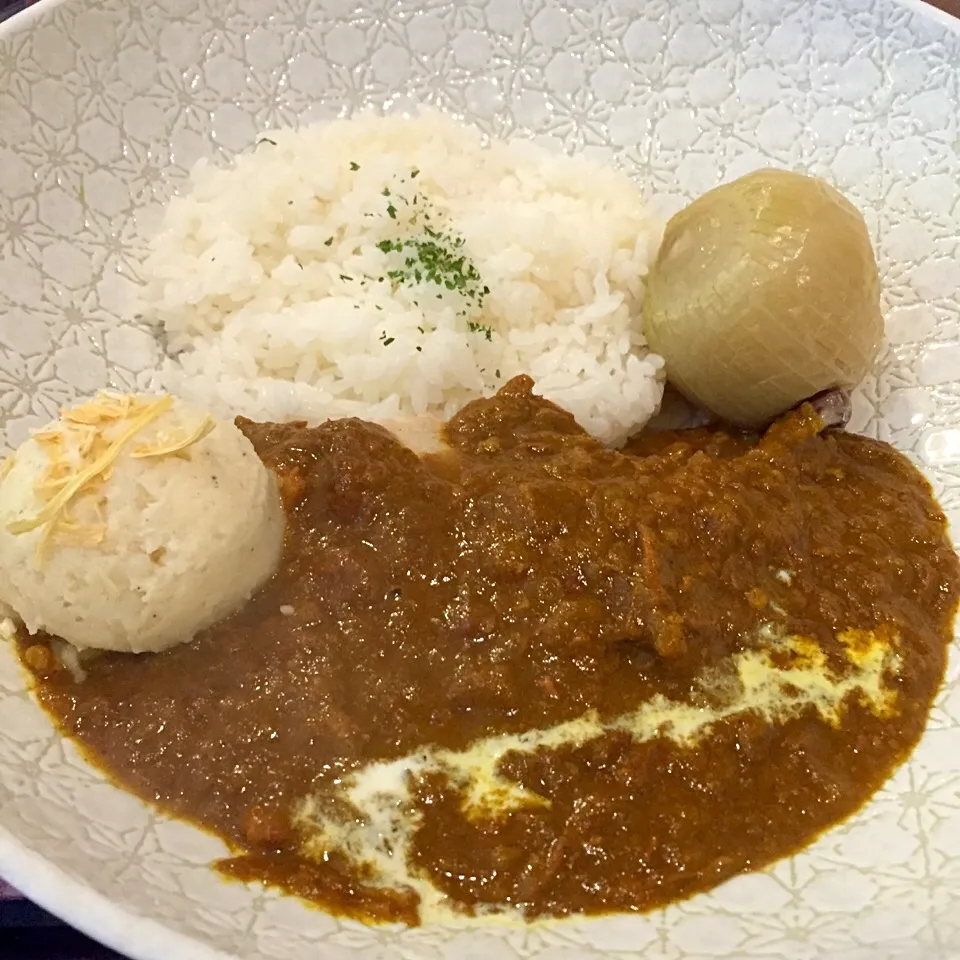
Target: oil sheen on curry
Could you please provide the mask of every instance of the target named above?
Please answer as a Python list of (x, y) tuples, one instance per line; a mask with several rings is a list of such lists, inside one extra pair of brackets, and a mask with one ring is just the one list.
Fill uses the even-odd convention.
[(493, 398), (472, 403), (444, 427), (442, 449), (419, 457), (382, 427), (352, 419), (316, 426), (240, 423), (266, 464), (277, 473), (288, 517), (280, 571), (239, 614), (165, 654), (101, 655), (87, 664), (84, 681), (53, 667), (42, 642), (20, 645), (44, 706), (114, 779), (149, 802), (225, 837), (237, 854), (218, 867), (234, 878), (278, 885), (332, 911), (377, 923), (508, 912), (526, 917), (650, 910), (795, 852), (864, 804), (916, 744), (943, 674), (960, 579), (944, 518), (925, 480), (905, 458), (884, 443), (832, 430), (806, 405), (759, 437), (698, 430), (642, 435), (617, 452), (601, 447), (521, 376)]

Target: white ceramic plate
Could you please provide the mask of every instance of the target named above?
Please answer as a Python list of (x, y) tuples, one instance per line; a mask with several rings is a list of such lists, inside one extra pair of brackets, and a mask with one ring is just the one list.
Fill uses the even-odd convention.
[[(106, 385), (131, 388), (154, 366), (158, 351), (151, 334), (124, 318), (142, 247), (160, 204), (200, 156), (230, 156), (269, 125), (302, 123), (374, 103), (396, 110), (417, 102), (435, 102), (495, 133), (542, 136), (622, 165), (643, 183), (652, 201), (666, 212), (720, 181), (770, 163), (824, 174), (849, 193), (867, 214), (884, 268), (889, 346), (879, 373), (859, 394), (854, 427), (897, 444), (925, 467), (955, 524), (960, 520), (960, 40), (947, 18), (885, 0), (368, 0), (73, 0), (59, 7), (46, 0), (0, 29), (0, 392), (8, 444), (16, 443), (72, 396)], [(802, 855), (655, 915), (529, 928), (385, 930), (334, 920), (295, 901), (221, 882), (205, 865), (223, 849), (204, 834), (157, 816), (86, 766), (31, 702), (10, 651), (0, 649), (0, 871), (30, 896), (90, 934), (141, 960), (241, 957), (408, 960), (628, 958), (846, 958), (942, 960), (960, 956), (960, 667), (957, 656), (917, 754), (864, 812)]]

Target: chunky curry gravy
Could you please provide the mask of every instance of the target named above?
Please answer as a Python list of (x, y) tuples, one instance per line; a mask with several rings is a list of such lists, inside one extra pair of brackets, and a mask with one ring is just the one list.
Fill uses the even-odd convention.
[(794, 852), (863, 804), (916, 744), (943, 673), (960, 578), (941, 512), (926, 482), (905, 458), (881, 442), (828, 431), (809, 406), (776, 425), (762, 438), (698, 431), (642, 436), (621, 452), (606, 451), (519, 377), (493, 399), (472, 403), (446, 426), (447, 451), (419, 458), (377, 425), (346, 419), (321, 426), (241, 424), (280, 479), (289, 517), (285, 558), (277, 576), (241, 613), (180, 648), (161, 655), (104, 655), (89, 663), (83, 683), (56, 668), (36, 640), (21, 647), (44, 705), (101, 767), (134, 793), (229, 840), (238, 855), (220, 866), (227, 875), (273, 883), (341, 914), (414, 923), (443, 909), (474, 913), (509, 907), (529, 916), (648, 910)]

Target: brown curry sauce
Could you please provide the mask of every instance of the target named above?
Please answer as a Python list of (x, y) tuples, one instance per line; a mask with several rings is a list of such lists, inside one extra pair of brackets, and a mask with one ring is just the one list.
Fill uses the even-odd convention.
[[(656, 697), (708, 710), (730, 693), (701, 682), (769, 643), (769, 630), (805, 638), (837, 678), (851, 672), (854, 654), (838, 637), (850, 629), (893, 638), (895, 657), (885, 671), (889, 710), (853, 691), (832, 720), (809, 704), (774, 721), (748, 709), (720, 718), (691, 747), (662, 735), (641, 740), (624, 730), (501, 758), (499, 772), (544, 801), (485, 816), (465, 816), (463, 787), (441, 770), (409, 777), (416, 826), (408, 864), (465, 913), (507, 904), (531, 916), (649, 910), (795, 852), (865, 803), (916, 744), (943, 675), (960, 585), (960, 567), (929, 485), (908, 460), (884, 443), (828, 430), (809, 406), (773, 426), (762, 439), (704, 430), (642, 435), (617, 453), (603, 448), (520, 377), (491, 399), (471, 403), (445, 427), (446, 452), (418, 457), (380, 427), (352, 419), (308, 427), (240, 422), (265, 462), (277, 472), (289, 515), (285, 556), (276, 577), (240, 613), (178, 648), (159, 655), (101, 655), (89, 663), (81, 684), (63, 670), (45, 671), (36, 640), (20, 644), (42, 704), (100, 767), (137, 796), (226, 838), (238, 855), (219, 866), (229, 876), (275, 884), (331, 910), (371, 921), (419, 922), (418, 895), (411, 889), (378, 887), (372, 874), (332, 847), (308, 859), (293, 812), (306, 796), (335, 797), (338, 782), (367, 763), (403, 757), (428, 744), (456, 751), (481, 738), (547, 728), (587, 713), (610, 723)], [(772, 651), (788, 670), (795, 652)]]

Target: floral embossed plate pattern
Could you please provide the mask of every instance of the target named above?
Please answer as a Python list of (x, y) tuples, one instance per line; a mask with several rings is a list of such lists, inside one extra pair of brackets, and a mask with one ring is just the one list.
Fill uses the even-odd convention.
[[(922, 9), (884, 0), (167, 0), (161, 4), (105, 0), (45, 1), (0, 29), (0, 386), (6, 443), (15, 444), (66, 400), (107, 384), (126, 389), (146, 382), (160, 350), (152, 335), (128, 318), (140, 257), (159, 208), (199, 156), (230, 157), (270, 125), (302, 123), (374, 104), (394, 110), (433, 102), (496, 133), (535, 136), (620, 164), (639, 179), (656, 209), (665, 213), (722, 180), (770, 163), (807, 170), (833, 180), (865, 210), (884, 271), (888, 346), (878, 373), (858, 393), (854, 427), (906, 449), (926, 470), (956, 528), (960, 513), (960, 33)], [(61, 739), (29, 697), (11, 652), (0, 649), (0, 869), (40, 903), (136, 958), (478, 958), (715, 957), (952, 958), (960, 954), (960, 665), (956, 655), (918, 752), (864, 812), (792, 860), (656, 914), (534, 927), (429, 928), (399, 932), (335, 920), (292, 899), (222, 882), (205, 866), (223, 847), (198, 831), (156, 816), (138, 801), (109, 785)]]

